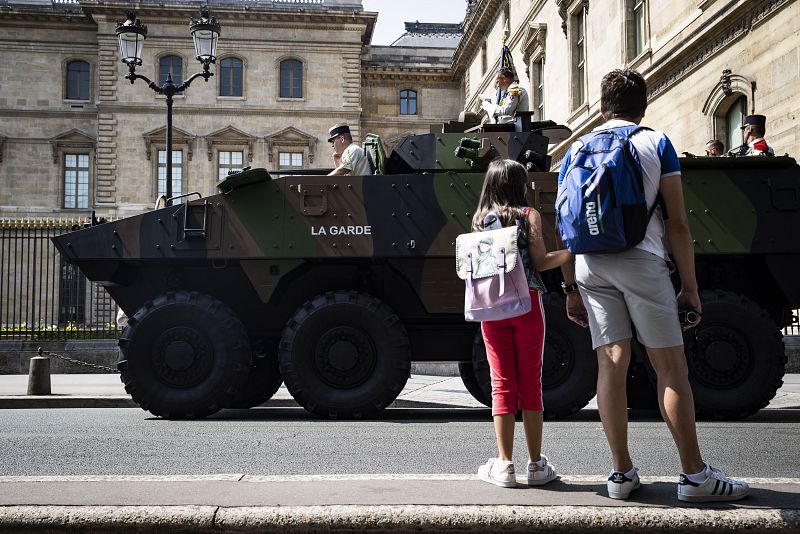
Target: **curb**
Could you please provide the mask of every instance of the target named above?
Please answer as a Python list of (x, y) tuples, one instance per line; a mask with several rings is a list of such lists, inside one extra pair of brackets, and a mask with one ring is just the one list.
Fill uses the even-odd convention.
[(492, 533), (523, 532), (559, 532), (564, 533), (594, 531), (653, 532), (689, 533), (745, 529), (751, 532), (789, 532), (800, 528), (800, 509), (737, 509), (625, 507), (523, 506), (430, 506), (415, 505), (387, 506), (337, 505), (333, 506), (224, 507), (210, 506), (9, 506), (0, 508), (0, 529), (4, 532), (172, 532), (329, 532), (333, 530), (349, 532), (367, 531), (401, 533), (474, 531)]

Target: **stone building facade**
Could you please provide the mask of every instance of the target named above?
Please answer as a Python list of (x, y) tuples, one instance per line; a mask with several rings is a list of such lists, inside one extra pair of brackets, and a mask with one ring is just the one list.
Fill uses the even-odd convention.
[(613, 68), (633, 67), (643, 74), (649, 85), (649, 102), (644, 124), (667, 132), (679, 153), (685, 151), (702, 155), (707, 139), (722, 139), (727, 149), (741, 145), (740, 122), (744, 115), (755, 113), (767, 115), (767, 139), (778, 154), (800, 155), (800, 100), (796, 96), (800, 78), (800, 3), (793, 0), (609, 0), (468, 0), (468, 13), (464, 23), (464, 35), (453, 57), (454, 75), (463, 82), (465, 107), (479, 111), (479, 95), (491, 93), (505, 32), (521, 84), (530, 92), (532, 109), (538, 111), (536, 118), (550, 119), (572, 127), (574, 136), (552, 150), (556, 165), (573, 139), (600, 124), (600, 79)]
[[(430, 125), (455, 118), (461, 109), (479, 110), (479, 95), (491, 93), (504, 35), (537, 117), (569, 125), (577, 136), (599, 124), (599, 82), (605, 72), (625, 65), (642, 71), (650, 86), (650, 99), (645, 124), (668, 132), (679, 152), (701, 153), (706, 140), (717, 137), (729, 148), (740, 143), (739, 123), (743, 114), (760, 113), (768, 116), (768, 139), (778, 153), (800, 154), (799, 101), (795, 96), (800, 80), (800, 4), (795, 0), (608, 0), (465, 0), (466, 16), (462, 25), (407, 23), (405, 34), (389, 47), (369, 44), (378, 14), (364, 11), (360, 0), (249, 0), (169, 1), (139, 0), (138, 16), (150, 27), (139, 72), (157, 81), (170, 69), (183, 78), (198, 70), (187, 22), (207, 3), (223, 25), (214, 78), (196, 81), (174, 102), (174, 137), (176, 192), (214, 193), (217, 180), (230, 169), (249, 165), (277, 172), (287, 168), (329, 168), (333, 165), (325, 135), (332, 124), (347, 121), (359, 141), (367, 132), (381, 135), (389, 150), (403, 134), (429, 132)], [(125, 81), (126, 67), (119, 61), (114, 26), (129, 5), (121, 0), (0, 0), (0, 199), (0, 217), (86, 215), (94, 208), (100, 216), (125, 216), (147, 210), (164, 187), (166, 102), (143, 84)], [(571, 140), (551, 148), (556, 165)]]
[[(175, 99), (173, 118), (173, 193), (214, 194), (218, 178), (234, 167), (263, 167), (273, 172), (294, 168), (325, 169), (333, 166), (327, 132), (334, 123), (348, 122), (357, 141), (368, 132), (379, 134), (390, 143), (406, 132), (428, 132), (431, 124), (452, 119), (461, 108), (460, 89), (450, 70), (451, 57), (460, 36), (460, 25), (412, 25), (394, 47), (369, 46), (378, 14), (364, 11), (360, 0), (255, 0), (165, 1), (141, 0), (136, 3), (137, 15), (149, 28), (139, 73), (161, 84), (169, 71), (179, 80), (201, 70), (186, 23), (206, 4), (222, 25), (215, 75), (206, 83), (200, 78)], [(124, 19), (128, 3), (118, 0), (0, 0), (0, 53), (5, 59), (0, 66), (0, 216), (85, 216), (94, 208), (99, 216), (127, 216), (151, 209), (158, 194), (165, 192), (166, 150), (165, 141), (166, 103), (140, 80), (133, 84), (124, 79), (128, 69), (119, 59), (114, 23)]]

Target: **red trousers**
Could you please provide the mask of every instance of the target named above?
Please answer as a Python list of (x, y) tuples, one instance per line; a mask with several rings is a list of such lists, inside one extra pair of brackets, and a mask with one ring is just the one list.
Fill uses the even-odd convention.
[(530, 292), (532, 304), (531, 311), (521, 316), (503, 320), (482, 322), (482, 333), (486, 348), (491, 377), (492, 395), (492, 415), (515, 413), (520, 409), (542, 411), (543, 407), (541, 382), (545, 326), (544, 310), (539, 292), (532, 289)]

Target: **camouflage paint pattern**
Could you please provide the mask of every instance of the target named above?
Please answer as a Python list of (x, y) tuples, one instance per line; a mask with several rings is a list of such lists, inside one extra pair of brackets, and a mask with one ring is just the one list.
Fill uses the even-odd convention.
[[(229, 176), (219, 184), (219, 194), (71, 233), (54, 239), (64, 255), (94, 276), (113, 283), (116, 262), (132, 262), (142, 269), (145, 264), (208, 261), (219, 268), (233, 262), (239, 264), (262, 303), (270, 301), (283, 276), (310, 261), (336, 261), (365, 260), (385, 262), (407, 279), (428, 313), (459, 313), (463, 290), (453, 270), (455, 236), (468, 230), (489, 160), (497, 155), (525, 161), (524, 153), (548, 146), (546, 139), (532, 132), (490, 132), (429, 134), (405, 137), (387, 160), (388, 171), (417, 166), (416, 172), (368, 176), (289, 176), (274, 179), (264, 169), (253, 169)], [(686, 207), (698, 257), (760, 253), (800, 254), (800, 241), (784, 230), (800, 226), (800, 170), (793, 158), (682, 158)], [(547, 247), (555, 248), (554, 202), (557, 174), (548, 172), (530, 172), (529, 202), (542, 213)], [(474, 160), (457, 157), (454, 150), (466, 137), (481, 145)], [(800, 290), (788, 300), (800, 306)]]

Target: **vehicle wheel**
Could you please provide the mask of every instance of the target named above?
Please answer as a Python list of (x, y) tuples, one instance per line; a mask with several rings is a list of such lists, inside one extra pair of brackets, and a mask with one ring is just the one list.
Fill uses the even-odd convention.
[(195, 292), (178, 291), (165, 294), (147, 303), (128, 319), (128, 325), (119, 341), (122, 359), (118, 364), (125, 389), (142, 408), (158, 416), (170, 419), (189, 419), (205, 417), (220, 410), (243, 385), (247, 376), (251, 355), (248, 337), (242, 323), (228, 306), (207, 295)]
[(697, 413), (700, 418), (733, 420), (750, 416), (766, 406), (780, 388), (785, 370), (786, 357), (780, 331), (765, 311), (746, 297), (723, 291), (705, 291), (700, 294), (703, 305), (703, 317), (698, 327), (684, 333), (687, 362)]
[(659, 410), (656, 386), (655, 382), (656, 378), (655, 372), (649, 362), (646, 350), (634, 337), (631, 341), (631, 349), (632, 353), (626, 381), (627, 401), (629, 409), (644, 410)]
[(398, 396), (407, 382), (410, 372), (410, 345), (405, 329), (397, 315), (385, 304), (368, 294), (352, 291), (336, 291), (317, 296), (303, 305), (289, 321), (284, 329), (279, 351), (280, 370), (287, 388), (297, 402), (310, 412), (320, 417), (333, 418), (367, 418), (375, 416)]
[(545, 418), (552, 419), (564, 418), (581, 410), (595, 396), (597, 377), (597, 359), (591, 345), (591, 338), (588, 330), (570, 321), (567, 316), (565, 297), (548, 292), (542, 296), (546, 320), (546, 329), (542, 381)]
[[(543, 300), (545, 310), (546, 324), (542, 379), (544, 410), (544, 416), (549, 419), (563, 418), (575, 413), (584, 407), (595, 394), (597, 375), (597, 364), (588, 331), (573, 323), (566, 317), (565, 298), (545, 293)], [(479, 330), (474, 341), (472, 365), (480, 397), (470, 390), (476, 399), (491, 407), (491, 388), (489, 368), (484, 343)]]
[(491, 394), (479, 386), (478, 382), (472, 362), (459, 362), (458, 367), (463, 382), (468, 392), (479, 402), (490, 408), (491, 406)]
[(236, 409), (245, 409), (258, 406), (271, 398), (278, 390), (283, 381), (280, 374), (277, 356), (273, 354), (268, 354), (261, 358), (256, 358), (251, 366), (244, 386), (235, 393), (226, 407)]

